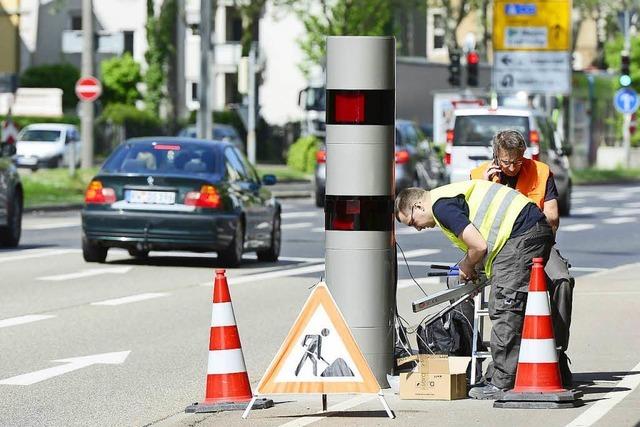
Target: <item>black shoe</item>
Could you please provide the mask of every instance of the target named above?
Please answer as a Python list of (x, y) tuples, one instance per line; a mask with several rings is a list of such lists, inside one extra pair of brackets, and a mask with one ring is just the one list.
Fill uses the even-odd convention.
[(470, 398), (481, 400), (496, 400), (502, 397), (504, 393), (503, 389), (499, 388), (491, 383), (487, 383), (487, 384), (474, 387), (470, 390), (468, 394)]
[(559, 367), (561, 376), (562, 384), (564, 388), (568, 389), (572, 389), (573, 383), (572, 372), (570, 371), (569, 364), (572, 362), (564, 352), (560, 352), (558, 356)]

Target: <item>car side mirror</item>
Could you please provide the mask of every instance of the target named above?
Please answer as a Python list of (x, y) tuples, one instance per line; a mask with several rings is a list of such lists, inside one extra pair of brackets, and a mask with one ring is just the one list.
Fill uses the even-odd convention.
[(0, 148), (0, 152), (2, 156), (10, 157), (16, 154), (17, 150), (16, 144), (12, 144), (2, 143)]
[(271, 174), (265, 174), (262, 178), (262, 183), (267, 186), (276, 184), (277, 180), (276, 176)]

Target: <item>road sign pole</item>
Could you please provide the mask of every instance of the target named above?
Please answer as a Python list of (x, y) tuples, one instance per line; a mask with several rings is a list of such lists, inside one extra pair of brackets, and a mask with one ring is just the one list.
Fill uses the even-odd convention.
[(630, 142), (631, 136), (630, 129), (631, 117), (631, 113), (625, 113), (623, 121), (623, 149), (625, 157), (625, 165), (627, 168), (630, 167)]
[[(82, 148), (82, 168), (88, 168), (93, 166), (94, 142), (94, 135), (93, 131), (94, 121), (94, 111), (93, 102), (87, 101), (81, 101), (81, 126)], [(82, 61), (82, 76), (93, 76), (93, 23), (92, 0), (83, 0), (82, 5), (82, 18), (83, 38)]]

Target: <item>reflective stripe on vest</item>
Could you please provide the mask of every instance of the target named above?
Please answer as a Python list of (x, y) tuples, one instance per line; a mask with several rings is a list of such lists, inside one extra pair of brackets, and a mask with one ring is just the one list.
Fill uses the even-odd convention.
[[(523, 194), (537, 204), (541, 210), (544, 206), (544, 198), (546, 194), (546, 187), (547, 181), (550, 175), (550, 170), (548, 166), (541, 162), (525, 158), (519, 173), (516, 185), (516, 190)], [(484, 174), (491, 164), (491, 162), (485, 162), (473, 169), (470, 174), (471, 179), (484, 179)], [(492, 177), (493, 182), (499, 182), (497, 174)]]
[[(491, 273), (493, 261), (510, 236), (514, 224), (521, 210), (531, 201), (518, 192), (500, 184), (496, 184), (482, 180), (470, 180), (442, 186), (431, 191), (432, 206), (440, 198), (448, 198), (463, 195), (469, 207), (469, 218), (472, 224), (476, 227), (487, 243), (487, 253), (484, 260), (485, 273), (489, 277)], [(438, 219), (434, 217), (435, 221), (445, 234), (457, 247), (466, 252), (468, 248), (464, 242), (440, 223)]]

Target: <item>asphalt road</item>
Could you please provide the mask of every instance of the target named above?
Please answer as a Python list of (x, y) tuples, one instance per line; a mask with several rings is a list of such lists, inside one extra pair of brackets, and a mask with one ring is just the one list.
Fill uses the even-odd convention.
[[(577, 280), (572, 341), (569, 353), (579, 386), (585, 390), (586, 407), (560, 411), (509, 411), (493, 409), (490, 403), (465, 400), (450, 402), (403, 401), (387, 389), (386, 398), (399, 420), (387, 421), (377, 401), (370, 397), (330, 396), (329, 403), (347, 412), (331, 412), (327, 418), (315, 416), (321, 405), (319, 396), (273, 396), (277, 407), (252, 413), (249, 421), (242, 421), (238, 412), (203, 415), (183, 414), (184, 407), (203, 398), (207, 364), (213, 271), (217, 264), (214, 254), (167, 253), (153, 252), (147, 262), (132, 260), (125, 251), (110, 251), (106, 264), (87, 264), (81, 259), (79, 211), (31, 213), (24, 218), (24, 235), (20, 249), (0, 251), (0, 361), (0, 425), (283, 425), (305, 425), (314, 422), (320, 425), (437, 424), (448, 425), (490, 424), (497, 425), (636, 425), (640, 420), (640, 341), (638, 304), (640, 300), (635, 263), (640, 262), (640, 186), (593, 186), (574, 188), (572, 217), (562, 218), (557, 246), (571, 262)], [(276, 264), (259, 263), (248, 254), (242, 267), (227, 272), (250, 379), (255, 386), (278, 349), (314, 283), (324, 274), (323, 212), (306, 199), (284, 201), (282, 259)], [(443, 288), (441, 284), (424, 276), (429, 263), (457, 261), (461, 255), (437, 230), (418, 232), (400, 225), (396, 237), (407, 258), (408, 266), (400, 257), (398, 301), (399, 312), (414, 326), (423, 316), (410, 313), (410, 302), (423, 294), (409, 277), (408, 267), (427, 293)]]

